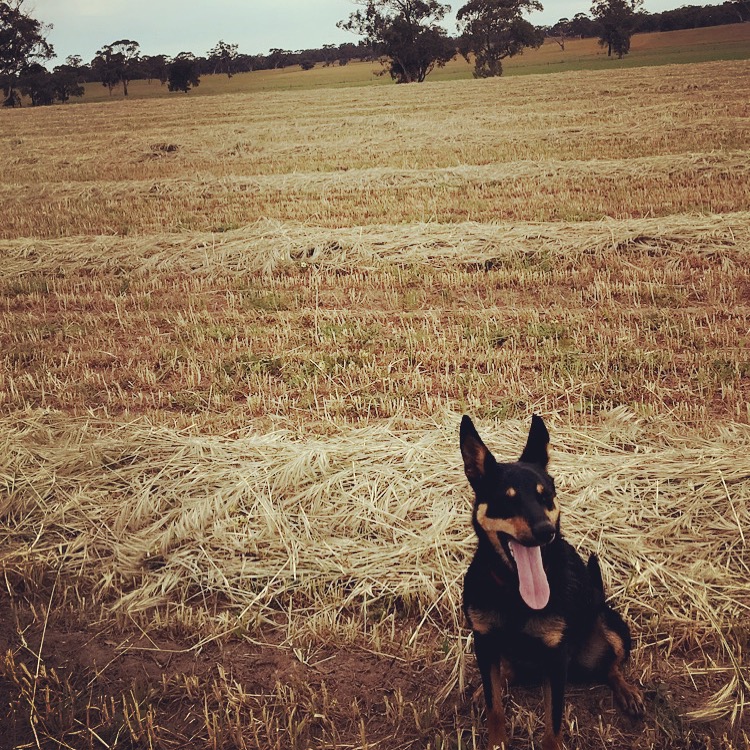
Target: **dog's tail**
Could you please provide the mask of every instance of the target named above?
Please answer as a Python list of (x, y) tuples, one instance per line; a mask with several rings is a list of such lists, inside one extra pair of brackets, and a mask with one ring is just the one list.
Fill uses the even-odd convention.
[(596, 555), (592, 553), (588, 559), (587, 568), (589, 577), (594, 593), (594, 601), (596, 605), (602, 605), (605, 601), (605, 597), (604, 586), (600, 567), (598, 559)]

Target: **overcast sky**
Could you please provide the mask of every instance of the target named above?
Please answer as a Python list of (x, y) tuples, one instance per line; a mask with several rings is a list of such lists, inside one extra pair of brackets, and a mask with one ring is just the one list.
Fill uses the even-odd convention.
[[(24, 9), (36, 18), (54, 26), (47, 38), (54, 46), (59, 61), (72, 54), (80, 54), (87, 63), (103, 45), (125, 38), (139, 41), (142, 53), (175, 55), (183, 50), (203, 55), (220, 40), (238, 44), (240, 52), (250, 54), (265, 53), (276, 47), (293, 50), (320, 47), (324, 44), (359, 40), (356, 36), (338, 29), (335, 22), (347, 18), (356, 7), (352, 0), (25, 0)], [(589, 12), (592, 0), (542, 0), (545, 10), (528, 17), (535, 24), (552, 24), (561, 17), (571, 17), (578, 12)], [(645, 0), (645, 8), (652, 12), (679, 7), (684, 0)], [(444, 24), (450, 33), (456, 33), (452, 17)], [(465, 0), (457, 0), (452, 5), (454, 12)]]

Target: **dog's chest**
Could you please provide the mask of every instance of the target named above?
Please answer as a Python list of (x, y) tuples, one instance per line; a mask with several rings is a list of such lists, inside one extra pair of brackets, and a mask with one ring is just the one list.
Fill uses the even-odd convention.
[(467, 614), (472, 630), (482, 635), (495, 634), (499, 640), (513, 641), (517, 638), (530, 638), (549, 648), (557, 648), (565, 637), (566, 623), (562, 616), (555, 614), (534, 614), (524, 618), (509, 617), (508, 614), (498, 609), (487, 609), (474, 606), (468, 606)]

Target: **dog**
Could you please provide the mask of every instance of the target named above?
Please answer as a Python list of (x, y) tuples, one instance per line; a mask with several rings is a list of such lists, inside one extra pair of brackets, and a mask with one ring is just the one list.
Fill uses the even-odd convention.
[(554, 480), (547, 471), (549, 459), (549, 433), (541, 417), (534, 414), (524, 450), (517, 462), (499, 463), (488, 450), (468, 416), (463, 417), (460, 428), (460, 445), (466, 476), (475, 494), (472, 521), (479, 543), (464, 579), (463, 610), (473, 634), (474, 649), (484, 692), (490, 748), (509, 749), (503, 703), (506, 686), (516, 680), (544, 683), (545, 723), (542, 750), (560, 750), (565, 687), (569, 678), (608, 683), (620, 707), (631, 716), (642, 717), (645, 708), (639, 689), (625, 681), (621, 670), (631, 651), (631, 633), (621, 616), (607, 604), (597, 556), (591, 554), (586, 565), (573, 547), (561, 535)]

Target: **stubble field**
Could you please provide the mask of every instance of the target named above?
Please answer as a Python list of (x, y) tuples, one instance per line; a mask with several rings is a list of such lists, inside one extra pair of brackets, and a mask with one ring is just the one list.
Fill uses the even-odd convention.
[[(552, 434), (552, 472), (558, 481), (565, 535), (584, 552), (599, 552), (608, 589), (636, 636), (630, 675), (645, 688), (647, 719), (636, 725), (616, 714), (607, 688), (572, 687), (564, 721), (568, 747), (742, 748), (748, 744), (750, 519), (750, 62), (733, 61), (478, 81), (102, 103), (0, 113), (0, 204), (0, 356), (0, 650), (0, 747), (80, 748), (481, 748), (483, 704), (472, 699), (479, 682), (459, 609), (461, 578), (473, 550), (468, 486), (461, 472), (456, 431), (461, 412), (470, 413), (498, 457), (516, 459), (531, 413), (544, 414)], [(541, 734), (541, 690), (516, 689), (510, 706), (515, 747), (528, 749)]]

